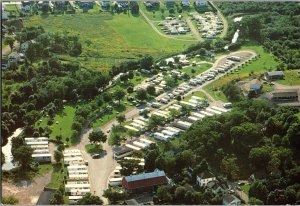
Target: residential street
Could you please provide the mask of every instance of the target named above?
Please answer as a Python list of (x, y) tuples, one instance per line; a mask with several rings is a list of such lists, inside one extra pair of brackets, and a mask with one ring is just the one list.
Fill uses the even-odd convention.
[[(92, 129), (89, 129), (83, 133), (81, 138), (81, 142), (77, 145), (71, 148), (80, 149), (84, 157), (89, 163), (89, 175), (92, 193), (93, 193), (99, 196), (104, 200), (106, 205), (108, 202), (102, 196), (103, 192), (107, 187), (108, 179), (111, 173), (116, 167), (116, 162), (113, 158), (113, 154), (112, 147), (109, 146), (107, 142), (103, 144), (103, 149), (105, 150), (105, 154), (99, 159), (92, 159), (91, 155), (85, 151), (85, 145), (89, 143), (88, 137)], [(208, 97), (212, 105), (222, 105), (224, 102), (217, 101), (201, 88), (208, 84), (212, 82), (210, 80), (202, 85), (197, 86), (188, 92), (186, 95), (188, 95), (196, 91), (201, 91), (205, 93)], [(139, 115), (139, 108), (130, 108), (125, 112), (125, 116), (127, 120), (134, 118)], [(254, 57), (256, 54), (252, 51), (238, 51), (238, 52), (231, 53), (235, 55), (243, 57), (247, 56), (247, 59)], [(106, 132), (111, 129), (112, 126), (118, 124), (115, 119), (100, 128), (105, 134), (109, 134)], [(225, 55), (218, 58), (218, 59), (208, 71), (219, 66), (225, 62), (227, 55)], [(169, 105), (175, 102), (177, 100), (173, 100), (168, 104), (163, 106), (161, 109), (165, 108)], [(155, 99), (160, 98), (167, 93), (163, 93)], [(218, 78), (226, 74), (219, 74)], [(151, 108), (153, 111), (158, 109)]]

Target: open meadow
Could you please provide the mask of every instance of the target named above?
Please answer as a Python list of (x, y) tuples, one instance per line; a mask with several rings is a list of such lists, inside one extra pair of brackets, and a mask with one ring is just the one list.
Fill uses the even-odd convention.
[(194, 42), (188, 42), (165, 38), (156, 33), (144, 20), (140, 15), (134, 16), (129, 13), (112, 14), (107, 12), (94, 13), (81, 13), (66, 15), (53, 16), (53, 15), (44, 17), (39, 15), (31, 17), (25, 19), (24, 24), (26, 26), (43, 26), (47, 32), (56, 33), (56, 32), (67, 33), (70, 35), (78, 35), (83, 46), (83, 53), (77, 58), (62, 56), (62, 60), (79, 62), (81, 66), (90, 69), (94, 69), (102, 71), (106, 71), (110, 69), (112, 65), (128, 60), (136, 60), (146, 54), (151, 55), (156, 59), (164, 57), (180, 52), (193, 43)]

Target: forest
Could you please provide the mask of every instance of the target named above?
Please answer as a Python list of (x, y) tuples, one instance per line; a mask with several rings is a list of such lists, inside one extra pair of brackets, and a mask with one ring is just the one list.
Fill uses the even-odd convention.
[[(251, 183), (249, 194), (251, 204), (299, 204), (300, 194), (300, 171), (299, 158), (300, 136), (300, 121), (295, 114), (299, 112), (297, 109), (285, 107), (272, 108), (268, 103), (263, 100), (255, 99), (238, 101), (231, 112), (221, 115), (211, 117), (207, 117), (196, 123), (186, 132), (181, 135), (176, 141), (164, 143), (157, 146), (153, 145), (145, 153), (145, 171), (152, 171), (156, 168), (164, 170), (170, 178), (174, 181), (174, 185), (169, 187), (163, 186), (158, 188), (157, 193), (157, 203), (162, 204), (221, 204), (222, 195), (213, 195), (210, 190), (205, 190), (196, 185), (196, 175), (206, 171), (212, 171), (218, 178), (234, 182), (238, 180), (249, 180), (251, 175), (257, 175)], [(181, 196), (178, 197), (179, 189)]]
[[(227, 3), (222, 2), (217, 4), (221, 11), (229, 20), (229, 31), (227, 35), (227, 39), (230, 40), (237, 29), (239, 29), (240, 40), (238, 41), (253, 40), (259, 42), (268, 51), (272, 52), (276, 57), (282, 61), (285, 65), (280, 65), (280, 69), (299, 69), (300, 65), (300, 55), (299, 51), (300, 43), (300, 7), (298, 3), (294, 2), (273, 2), (269, 3), (263, 2), (243, 2), (245, 3), (235, 2)], [(234, 17), (243, 17), (241, 21), (236, 23), (232, 22)]]

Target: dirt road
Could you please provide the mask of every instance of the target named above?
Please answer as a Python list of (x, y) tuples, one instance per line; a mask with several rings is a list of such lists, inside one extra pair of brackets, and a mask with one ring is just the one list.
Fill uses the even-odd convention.
[(191, 31), (195, 37), (196, 39), (196, 40), (200, 41), (203, 40), (200, 35), (198, 31), (195, 27), (193, 23), (189, 17), (188, 18), (187, 16), (186, 21), (188, 25), (191, 30)]
[(14, 195), (19, 200), (18, 204), (23, 205), (32, 205), (36, 204), (40, 195), (43, 191), (45, 186), (50, 182), (51, 178), (52, 171), (41, 177), (34, 178), (33, 182), (28, 181), (24, 182), (23, 181), (23, 185), (18, 185), (8, 182), (2, 182), (2, 196)]
[[(6, 56), (10, 54), (12, 52), (9, 46), (8, 45), (3, 48), (2, 49), (2, 56)], [(19, 47), (19, 43), (16, 41), (15, 40), (14, 45), (13, 51)]]

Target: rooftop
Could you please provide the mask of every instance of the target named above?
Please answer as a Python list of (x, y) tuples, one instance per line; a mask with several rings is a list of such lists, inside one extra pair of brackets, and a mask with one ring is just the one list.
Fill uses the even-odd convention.
[(283, 76), (284, 74), (284, 72), (282, 71), (270, 71), (272, 72), (267, 72), (267, 75), (270, 76)]
[(159, 177), (166, 176), (165, 172), (163, 171), (161, 171), (157, 169), (152, 172), (148, 173), (144, 173), (136, 175), (126, 176), (125, 179), (128, 183), (129, 182), (141, 180), (154, 178)]

